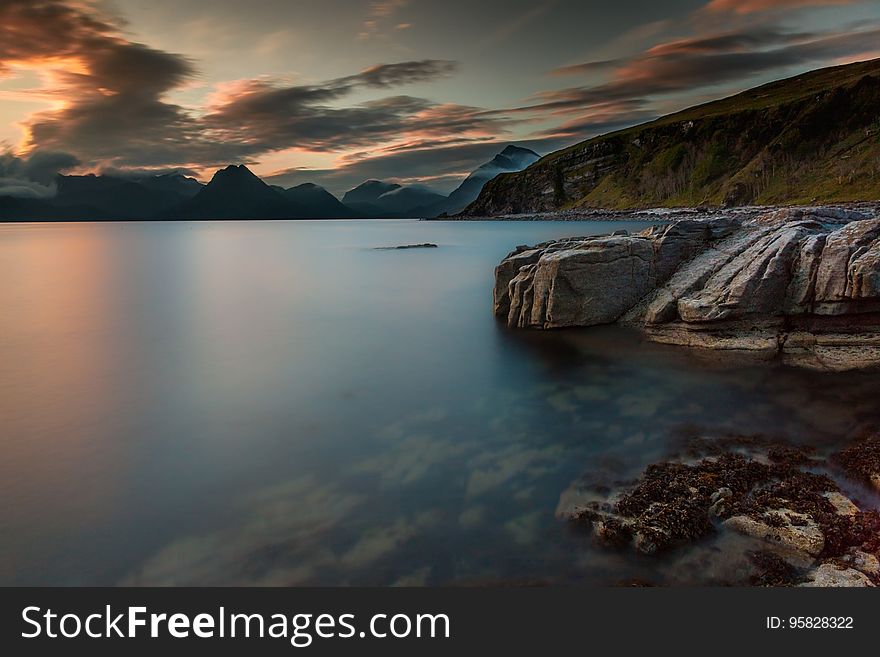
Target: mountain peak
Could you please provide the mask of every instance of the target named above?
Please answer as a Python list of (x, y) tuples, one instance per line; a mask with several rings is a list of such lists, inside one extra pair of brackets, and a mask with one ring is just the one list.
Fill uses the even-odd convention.
[(377, 180), (367, 180), (345, 194), (343, 197), (343, 203), (374, 203), (378, 198), (384, 194), (402, 188), (399, 184), (386, 182)]
[(211, 182), (216, 180), (231, 179), (259, 179), (246, 165), (240, 164), (242, 165), (230, 165), (215, 172)]
[(510, 144), (503, 149), (500, 153), (500, 155), (508, 156), (517, 155), (532, 155), (536, 157), (539, 157), (537, 153), (529, 149)]

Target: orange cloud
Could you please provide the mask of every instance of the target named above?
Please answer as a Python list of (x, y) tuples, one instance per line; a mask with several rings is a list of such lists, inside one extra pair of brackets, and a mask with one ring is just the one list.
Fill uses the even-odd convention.
[(742, 14), (756, 13), (776, 9), (812, 7), (853, 4), (861, 0), (711, 0), (705, 9), (709, 11)]

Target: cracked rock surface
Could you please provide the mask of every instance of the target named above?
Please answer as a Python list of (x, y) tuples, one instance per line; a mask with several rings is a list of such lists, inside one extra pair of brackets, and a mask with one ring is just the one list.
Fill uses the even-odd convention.
[(652, 341), (709, 349), (743, 351), (765, 358), (782, 357), (785, 362), (818, 369), (845, 370), (880, 365), (880, 218), (859, 212), (835, 208), (787, 208), (748, 218), (726, 216), (682, 220), (650, 228), (638, 234), (566, 239), (517, 249), (498, 266), (495, 273), (494, 312), (512, 327), (547, 329), (619, 323), (639, 326)]

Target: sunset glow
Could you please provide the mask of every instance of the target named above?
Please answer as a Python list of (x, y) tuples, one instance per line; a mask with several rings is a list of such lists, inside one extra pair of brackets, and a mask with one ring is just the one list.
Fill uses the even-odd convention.
[[(557, 0), (510, 2), (504, 20), (479, 7), (408, 0), (375, 2), (343, 0), (333, 14), (342, 18), (330, 26), (318, 2), (216, 2), (212, 16), (163, 0), (146, 7), (137, 3), (60, 0), (3, 0), (0, 6), (0, 134), (8, 158), (26, 159), (37, 153), (57, 153), (66, 173), (185, 169), (203, 180), (228, 163), (245, 163), (262, 176), (284, 186), (311, 180), (339, 193), (368, 178), (427, 183), (444, 192), (508, 143), (517, 143), (543, 154), (591, 136), (633, 124), (710, 97), (726, 95), (781, 76), (876, 54), (880, 15), (877, 3), (854, 0), (681, 0), (664, 7), (662, 20), (650, 2), (632, 2), (626, 11), (598, 10), (601, 3)], [(14, 166), (4, 163), (0, 179), (15, 178)]]

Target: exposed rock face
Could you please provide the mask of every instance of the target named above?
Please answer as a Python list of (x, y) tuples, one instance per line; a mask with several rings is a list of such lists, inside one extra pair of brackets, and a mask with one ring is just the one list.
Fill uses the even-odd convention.
[(494, 311), (512, 327), (549, 329), (620, 322), (640, 326), (654, 341), (716, 349), (750, 351), (769, 358), (781, 353), (787, 362), (823, 369), (843, 370), (880, 364), (880, 219), (837, 208), (783, 209), (745, 220), (729, 217), (677, 221), (633, 235), (577, 238), (517, 249), (496, 268)]

